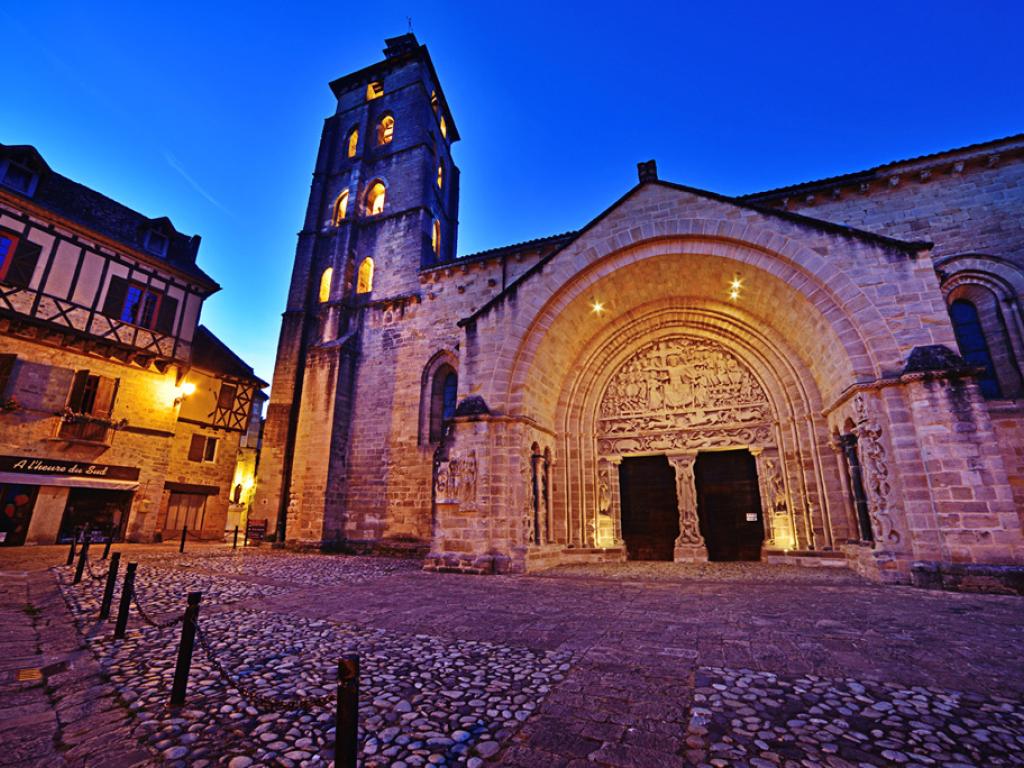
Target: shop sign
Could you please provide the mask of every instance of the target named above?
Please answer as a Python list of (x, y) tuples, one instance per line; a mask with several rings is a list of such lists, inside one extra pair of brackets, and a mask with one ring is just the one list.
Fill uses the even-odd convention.
[(94, 478), (117, 480), (137, 480), (140, 472), (139, 468), (122, 466), (70, 461), (36, 457), (0, 456), (0, 472), (14, 472), (35, 475)]

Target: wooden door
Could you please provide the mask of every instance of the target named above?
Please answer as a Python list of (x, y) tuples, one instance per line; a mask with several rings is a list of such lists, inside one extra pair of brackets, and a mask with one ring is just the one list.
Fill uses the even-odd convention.
[(755, 460), (748, 450), (717, 451), (699, 453), (694, 467), (695, 473), (700, 529), (707, 545), (709, 560), (715, 561), (744, 560), (759, 560), (764, 539), (764, 529)]
[(620, 466), (620, 477), (622, 520), (622, 533), (630, 560), (673, 560), (675, 539), (679, 534), (679, 518), (675, 485), (675, 472), (665, 455), (624, 458)]

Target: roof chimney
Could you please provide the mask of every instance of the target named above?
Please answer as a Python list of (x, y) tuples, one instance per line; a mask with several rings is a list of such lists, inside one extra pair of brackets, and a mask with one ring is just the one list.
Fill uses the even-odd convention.
[(656, 161), (652, 159), (648, 161), (638, 163), (637, 166), (639, 182), (644, 183), (658, 180)]

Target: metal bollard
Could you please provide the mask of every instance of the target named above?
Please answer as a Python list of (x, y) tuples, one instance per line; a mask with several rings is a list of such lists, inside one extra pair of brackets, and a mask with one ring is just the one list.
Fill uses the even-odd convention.
[(87, 561), (90, 542), (90, 533), (88, 527), (86, 529), (86, 535), (83, 541), (81, 548), (74, 578), (73, 584), (77, 584), (81, 583), (83, 577), (85, 566)]
[(114, 528), (112, 524), (108, 530), (102, 557), (103, 561), (107, 559), (109, 554), (114, 534)]
[(247, 547), (248, 545), (248, 525), (247, 525), (244, 532), (243, 548)]
[(185, 549), (186, 538), (187, 534), (187, 525), (185, 525), (182, 530), (181, 539), (179, 549), (179, 553), (183, 553)]
[(193, 592), (188, 594), (187, 605), (184, 616), (176, 666), (170, 701), (171, 706), (184, 706), (193, 651), (200, 604), (202, 592)]
[(116, 551), (110, 559), (106, 583), (99, 614), (99, 620), (102, 621), (109, 618), (110, 611), (118, 573), (121, 553)]
[(77, 529), (71, 539), (69, 553), (67, 559), (66, 565), (69, 566), (73, 565), (74, 563), (76, 552), (76, 542), (78, 533)]
[(358, 654), (346, 654), (338, 662), (336, 715), (335, 722), (335, 768), (355, 768), (358, 751), (358, 709), (360, 662)]
[(234, 527), (233, 542), (232, 548), (237, 550), (238, 540), (239, 527), (237, 525)]
[(137, 567), (137, 563), (128, 563), (123, 583), (119, 607), (114, 636), (115, 639), (123, 639), (126, 631), (134, 586), (135, 575)]

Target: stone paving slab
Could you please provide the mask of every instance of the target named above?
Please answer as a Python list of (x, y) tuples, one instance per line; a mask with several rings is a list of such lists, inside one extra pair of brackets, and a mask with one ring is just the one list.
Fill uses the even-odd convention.
[[(423, 573), (408, 564), (382, 569), (371, 559), (263, 551), (246, 553), (241, 563), (222, 547), (178, 557), (170, 548), (128, 548), (156, 578), (145, 598), (164, 602), (171, 618), (186, 585), (205, 578), (212, 598), (201, 614), (224, 647), (218, 654), (273, 695), (282, 695), (306, 675), (310, 693), (330, 670), (329, 656), (355, 644), (372, 663), (367, 684), (382, 692), (366, 701), (366, 765), (401, 765), (396, 747), (439, 764), (546, 766), (742, 766), (800, 768), (884, 765), (986, 766), (1019, 765), (1024, 674), (1024, 600), (1015, 597), (938, 593), (868, 584), (848, 572), (723, 564), (681, 569), (668, 562), (556, 570), (529, 577), (476, 577)], [(133, 622), (132, 639), (117, 648), (86, 628), (94, 664), (104, 661), (109, 679), (94, 690), (131, 714), (132, 750), (150, 744), (149, 759), (176, 766), (239, 761), (234, 765), (323, 765), (332, 736), (316, 707), (263, 714), (219, 681), (199, 651), (193, 684), (208, 704), (176, 719), (157, 705), (166, 695), (169, 638)], [(508, 678), (501, 659), (551, 675), (507, 711), (465, 702), (465, 712), (442, 704), (445, 691)], [(90, 722), (117, 721), (115, 708), (83, 709), (95, 684), (87, 673), (78, 690), (56, 704), (59, 733), (82, 738)], [(456, 675), (451, 689), (426, 686), (423, 701), (434, 703), (439, 715), (422, 714), (421, 700), (398, 712), (404, 684), (418, 672), (443, 681), (448, 658), (461, 660), (471, 674)], [(17, 553), (9, 565), (0, 551), (0, 569), (24, 568), (55, 588), (52, 575), (33, 571), (63, 560), (61, 553)], [(71, 605), (91, 616), (96, 587), (76, 587)], [(215, 753), (196, 756), (210, 727), (229, 733)], [(44, 649), (60, 623), (43, 615), (35, 631)], [(96, 736), (63, 753), (77, 761), (104, 741)], [(139, 676), (152, 682), (133, 699), (129, 684)], [(566, 666), (557, 681), (545, 663), (564, 658)], [(419, 748), (408, 747), (425, 727)], [(66, 675), (82, 673), (78, 662)]]

